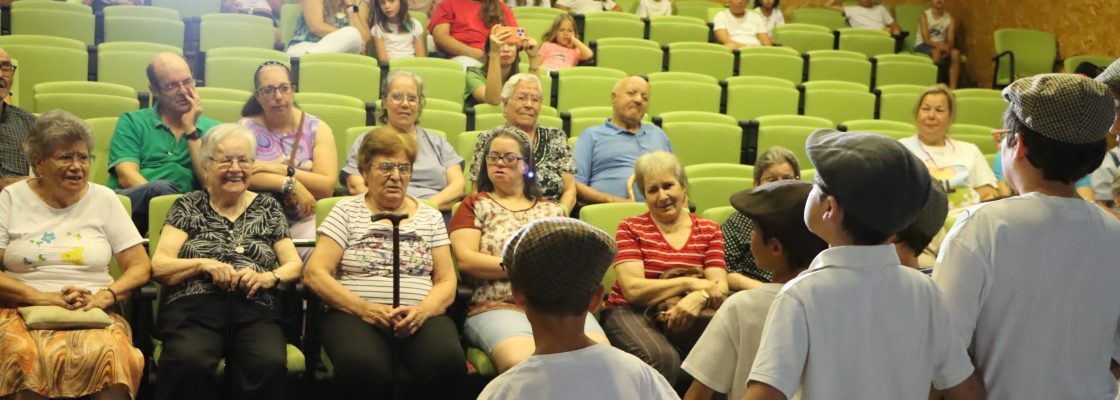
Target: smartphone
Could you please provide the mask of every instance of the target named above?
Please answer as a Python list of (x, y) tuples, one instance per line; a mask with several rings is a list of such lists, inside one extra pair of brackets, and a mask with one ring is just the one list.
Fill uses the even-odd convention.
[(512, 33), (508, 36), (507, 36), (504, 42), (509, 43), (519, 43), (525, 40), (526, 36), (525, 29), (522, 27), (504, 26), (500, 26), (498, 32), (507, 31)]

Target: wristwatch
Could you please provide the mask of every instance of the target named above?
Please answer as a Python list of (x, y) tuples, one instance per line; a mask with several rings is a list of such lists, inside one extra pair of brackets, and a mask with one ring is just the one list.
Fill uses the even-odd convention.
[(201, 130), (196, 128), (195, 130), (184, 135), (184, 137), (188, 140), (199, 140), (200, 138)]
[(706, 306), (710, 304), (711, 296), (707, 291), (703, 290), (697, 290), (696, 292), (700, 293), (701, 296), (704, 300), (704, 305)]

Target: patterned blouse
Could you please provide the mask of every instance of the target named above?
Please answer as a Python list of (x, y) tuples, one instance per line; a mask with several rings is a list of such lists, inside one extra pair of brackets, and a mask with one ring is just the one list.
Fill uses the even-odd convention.
[[(308, 42), (315, 43), (322, 39), (311, 32), (302, 12), (299, 12), (294, 35), (289, 44), (294, 44), (302, 42)], [(340, 29), (349, 26), (349, 21), (344, 11), (334, 14), (333, 16), (329, 14), (328, 2), (337, 0), (324, 0), (322, 13), (324, 21)]]
[[(166, 224), (184, 231), (188, 237), (177, 255), (181, 258), (207, 258), (230, 264), (237, 270), (250, 268), (258, 272), (266, 272), (277, 268), (278, 259), (273, 247), (276, 242), (289, 237), (288, 228), (279, 202), (269, 196), (257, 195), (236, 221), (230, 221), (213, 210), (210, 204), (210, 194), (205, 191), (194, 191), (183, 196), (174, 203), (167, 216)], [(202, 273), (168, 289), (167, 304), (191, 295), (226, 292), (211, 285), (209, 275)], [(272, 290), (258, 291), (252, 300), (267, 307), (275, 307), (277, 298)]]
[[(253, 117), (245, 117), (240, 120), (240, 124), (254, 133), (257, 144), (256, 161), (275, 162), (287, 164), (290, 158), (295, 136), (287, 132), (277, 133), (270, 130)], [(310, 114), (306, 114), (299, 133), (300, 139), (299, 147), (296, 151), (296, 168), (306, 171), (312, 171), (314, 146), (317, 130), (321, 119)]]
[[(541, 200), (534, 203), (532, 207), (522, 210), (509, 210), (491, 198), (487, 192), (473, 194), (465, 198), (451, 220), (450, 232), (460, 229), (473, 229), (480, 230), (482, 234), (479, 245), (480, 252), (489, 255), (501, 257), (505, 243), (517, 230), (532, 221), (552, 217), (564, 217), (565, 213), (561, 206), (555, 203)], [(496, 309), (509, 309), (520, 310), (513, 300), (508, 279), (484, 280), (464, 276), (463, 279), (474, 288), (468, 313), (469, 316)]]
[[(568, 137), (564, 131), (558, 128), (538, 126), (536, 130), (537, 142), (533, 150), (533, 162), (536, 169), (537, 181), (541, 188), (544, 198), (557, 203), (563, 194), (564, 189), (563, 174), (568, 173), (575, 175), (576, 167), (568, 141)], [(498, 128), (482, 132), (479, 136), (474, 149), (474, 157), (471, 164), (470, 179), (477, 182), (480, 168), (484, 156), (483, 152), (487, 143)]]
[(725, 250), (728, 272), (741, 274), (753, 279), (763, 282), (769, 282), (771, 278), (771, 272), (758, 267), (751, 251), (750, 246), (754, 224), (752, 220), (741, 213), (735, 211), (721, 227), (725, 242)]

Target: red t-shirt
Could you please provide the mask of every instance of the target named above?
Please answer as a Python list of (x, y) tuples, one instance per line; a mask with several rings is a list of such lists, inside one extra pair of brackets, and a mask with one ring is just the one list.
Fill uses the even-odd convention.
[[(691, 231), (685, 244), (679, 249), (671, 247), (647, 213), (621, 221), (616, 236), (618, 251), (614, 264), (630, 261), (642, 262), (644, 267), (644, 277), (648, 279), (659, 279), (665, 271), (675, 268), (688, 268), (697, 267), (726, 269), (723, 236), (719, 224), (690, 214), (692, 221)], [(607, 307), (629, 305), (622, 293), (620, 283), (616, 281), (608, 298)]]
[[(483, 22), (480, 14), (483, 6), (481, 2), (473, 0), (441, 0), (434, 9), (428, 27), (429, 33), (433, 32), (436, 25), (446, 23), (450, 25), (450, 35), (457, 40), (469, 46), (479, 49), (483, 49), (491, 30)], [(503, 1), (499, 1), (503, 14), (503, 26), (519, 26), (511, 10)]]

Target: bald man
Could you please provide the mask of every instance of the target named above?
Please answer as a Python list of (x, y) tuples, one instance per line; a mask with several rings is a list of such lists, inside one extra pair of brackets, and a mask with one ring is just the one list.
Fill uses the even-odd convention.
[(219, 123), (202, 115), (202, 109), (190, 68), (183, 58), (173, 53), (161, 53), (154, 58), (147, 68), (149, 89), (156, 102), (154, 107), (126, 113), (120, 117), (111, 143), (108, 164), (110, 175), (108, 186), (131, 199), (133, 207), (133, 220), (141, 233), (147, 232), (148, 204), (152, 198), (163, 195), (189, 192), (199, 187), (195, 174), (202, 169), (197, 155), (200, 147), (199, 139), (204, 132)]
[(27, 179), (30, 171), (30, 165), (22, 146), (37, 118), (27, 111), (10, 104), (11, 90), (16, 70), (11, 57), (6, 51), (0, 48), (0, 101), (0, 145), (0, 190), (13, 183)]
[[(577, 140), (574, 153), (577, 170), (576, 175), (578, 200), (585, 204), (591, 204), (629, 201), (626, 184), (633, 171), (636, 160), (645, 153), (660, 150), (672, 152), (672, 148), (666, 134), (656, 125), (643, 123), (642, 119), (647, 110), (650, 94), (649, 84), (642, 77), (630, 76), (619, 81), (613, 89), (611, 95), (613, 110), (612, 117), (600, 125), (585, 129)], [(634, 189), (636, 200), (643, 200), (642, 190)]]

